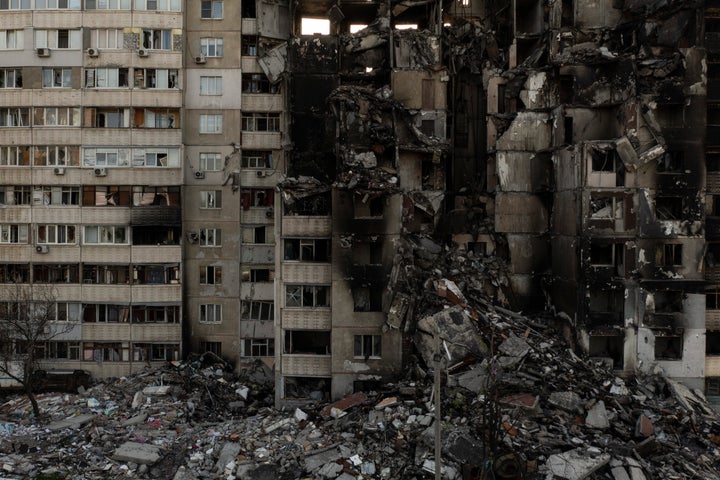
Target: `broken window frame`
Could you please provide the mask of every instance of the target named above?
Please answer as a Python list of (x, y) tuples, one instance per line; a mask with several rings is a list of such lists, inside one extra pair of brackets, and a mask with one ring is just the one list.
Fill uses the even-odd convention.
[(676, 151), (666, 151), (657, 159), (656, 168), (656, 172), (660, 175), (677, 175), (685, 173), (684, 164), (685, 157), (683, 151), (674, 150)]
[(33, 165), (38, 166), (79, 166), (80, 148), (78, 145), (44, 145), (33, 147)]
[(28, 224), (22, 224), (2, 223), (0, 226), (0, 244), (27, 244), (29, 241), (29, 228)]
[(222, 285), (222, 267), (214, 265), (203, 265), (199, 267), (199, 285)]
[(15, 206), (26, 205), (28, 206), (32, 204), (32, 190), (30, 186), (26, 185), (12, 185), (10, 186), (0, 186), (0, 205), (11, 205)]
[(221, 234), (222, 230), (219, 228), (201, 228), (199, 234), (199, 245), (202, 247), (221, 247)]
[[(30, 146), (20, 146), (14, 145), (6, 146), (0, 146), (0, 166), (30, 166)], [(34, 147), (33, 153), (39, 148), (44, 148), (42, 147)], [(35, 163), (33, 165), (41, 165)]]
[(330, 285), (313, 285), (291, 284), (285, 284), (285, 308), (330, 308)]
[(118, 265), (112, 264), (108, 265), (83, 263), (82, 272), (82, 280), (83, 284), (132, 284), (132, 276), (129, 265)]
[(680, 243), (665, 243), (658, 246), (656, 252), (656, 266), (661, 267), (681, 267), (683, 264), (682, 258), (683, 250), (683, 245)]
[(283, 260), (286, 261), (330, 263), (331, 259), (331, 239), (299, 238), (283, 238)]
[(271, 266), (261, 267), (243, 268), (241, 272), (241, 281), (249, 283), (270, 283), (274, 282), (275, 274), (274, 268)]
[(354, 335), (353, 342), (353, 359), (382, 359), (382, 335)]
[(81, 120), (80, 107), (35, 107), (33, 110), (33, 124), (36, 126), (43, 126), (62, 127), (75, 126), (77, 127), (81, 125), (80, 118)]
[(272, 158), (273, 158), (272, 150), (243, 150), (241, 153), (241, 167), (251, 169), (268, 169), (273, 168)]
[(222, 190), (211, 190), (209, 191), (200, 191), (200, 200), (199, 209), (222, 209)]
[[(684, 332), (681, 330), (673, 332), (667, 332), (657, 329), (653, 329), (654, 337), (654, 359), (660, 361), (681, 361), (683, 358)], [(658, 355), (658, 350), (662, 350), (660, 353), (675, 352), (675, 355)]]
[(129, 245), (129, 228), (124, 225), (83, 225), (83, 245)]
[(199, 348), (200, 352), (209, 352), (214, 354), (219, 357), (221, 356), (222, 352), (222, 342), (212, 341), (199, 341)]
[(0, 127), (30, 127), (30, 108), (26, 107), (12, 107), (10, 108), (0, 108)]
[(243, 301), (241, 309), (241, 320), (246, 321), (274, 321), (274, 301), (260, 300), (253, 300), (251, 301)]
[(180, 322), (179, 305), (140, 305), (131, 305), (131, 324), (176, 324)]
[[(623, 243), (600, 243), (592, 242), (590, 246), (590, 265), (594, 267), (616, 267), (624, 263), (624, 259), (625, 251)], [(610, 262), (598, 262), (597, 256), (593, 260), (593, 251), (594, 247), (597, 248), (602, 247), (609, 248), (610, 252)]]
[[(624, 217), (624, 204), (625, 198), (609, 194), (602, 194), (595, 192), (590, 195), (590, 207), (589, 211), (591, 220), (595, 221), (610, 220), (622, 220)], [(599, 202), (606, 202), (610, 203), (609, 216), (600, 216), (597, 212), (601, 212), (607, 208), (607, 205), (594, 211), (593, 212)]]
[[(242, 243), (245, 244), (268, 245), (275, 245), (274, 227), (270, 225), (258, 225), (256, 226), (246, 225), (241, 226), (242, 234)], [(264, 241), (258, 242), (259, 237), (263, 237)]]
[(83, 303), (81, 311), (82, 323), (110, 323), (114, 324), (121, 323), (129, 323), (130, 317), (130, 304)]
[(271, 357), (275, 355), (275, 338), (245, 338), (243, 341), (241, 355), (243, 357)]
[(222, 304), (216, 303), (211, 303), (207, 304), (199, 304), (199, 311), (198, 322), (201, 324), (222, 324)]
[[(242, 35), (241, 40), (241, 55), (243, 56), (256, 57), (258, 53), (258, 37), (255, 35)], [(244, 7), (245, 2), (243, 2)]]
[(269, 132), (271, 133), (280, 132), (280, 112), (242, 112), (241, 125), (241, 131), (246, 132)]
[(266, 75), (262, 73), (242, 73), (241, 90), (242, 94), (276, 94), (280, 93), (280, 89), (279, 84), (272, 84), (268, 79)]
[(80, 341), (49, 341), (44, 343), (44, 349), (42, 350), (42, 354), (39, 358), (50, 360), (80, 360)]
[[(40, 244), (69, 245), (77, 244), (76, 225), (60, 224), (38, 224), (35, 226), (36, 232), (36, 243)], [(0, 235), (3, 233), (0, 229)]]
[(86, 68), (85, 73), (84, 82), (85, 88), (95, 88), (99, 89), (110, 88), (129, 88), (129, 68), (111, 68)]
[(72, 68), (52, 67), (42, 69), (42, 88), (46, 89), (63, 88), (72, 88)]

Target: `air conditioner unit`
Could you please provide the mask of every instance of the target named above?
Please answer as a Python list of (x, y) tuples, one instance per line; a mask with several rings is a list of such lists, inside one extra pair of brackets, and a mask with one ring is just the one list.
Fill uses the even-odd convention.
[(49, 247), (46, 245), (37, 245), (35, 248), (36, 252), (44, 254), (49, 252)]
[(99, 53), (99, 50), (96, 48), (88, 48), (86, 51), (87, 55), (90, 57), (98, 57)]
[(258, 177), (263, 177), (265, 176), (265, 172), (261, 170), (260, 170), (256, 171), (257, 178)]
[(50, 49), (48, 48), (37, 48), (36, 50), (37, 56), (42, 57), (49, 57), (50, 55)]
[(268, 218), (272, 218), (274, 214), (274, 210), (273, 207), (269, 207), (266, 211), (266, 217)]
[(194, 57), (194, 62), (197, 64), (205, 64), (206, 62), (206, 57), (203, 55), (198, 56)]
[(137, 52), (139, 57), (148, 57), (149, 55), (149, 51), (145, 49), (139, 49)]
[(195, 178), (198, 179), (204, 179), (205, 177), (205, 172), (203, 171), (196, 171), (194, 174)]
[(57, 175), (64, 175), (65, 173), (65, 169), (62, 167), (58, 167), (54, 168), (54, 174)]
[(107, 175), (107, 171), (106, 168), (98, 168), (94, 169), (94, 175), (99, 177), (103, 177)]

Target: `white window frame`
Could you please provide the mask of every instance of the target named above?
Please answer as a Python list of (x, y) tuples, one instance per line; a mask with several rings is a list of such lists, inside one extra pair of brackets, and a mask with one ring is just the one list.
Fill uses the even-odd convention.
[[(241, 130), (248, 132), (268, 132), (273, 133), (280, 132), (281, 125), (279, 112), (243, 112), (241, 120)], [(261, 129), (261, 121), (264, 121), (264, 128)]]
[(199, 119), (200, 123), (199, 128), (199, 133), (204, 134), (222, 134), (223, 114), (201, 114)]
[(49, 67), (49, 68), (42, 68), (42, 88), (72, 88), (72, 68)]
[[(243, 340), (241, 356), (244, 357), (266, 357), (274, 355), (275, 342), (274, 338), (247, 338)], [(253, 354), (258, 353), (257, 356)]]
[(199, 242), (200, 246), (207, 247), (220, 247), (222, 244), (222, 230), (219, 228), (201, 228), (199, 234)]
[[(83, 244), (92, 245), (128, 245), (130, 236), (129, 233), (129, 229), (127, 226), (103, 225), (85, 225), (83, 233)], [(93, 229), (95, 232), (95, 237), (96, 241), (89, 241), (89, 238)]]
[(35, 107), (35, 118), (37, 118), (38, 109), (40, 110), (42, 123), (36, 124), (36, 126), (59, 127), (80, 126), (80, 120), (81, 116), (79, 107)]
[(252, 301), (244, 301), (241, 309), (241, 320), (248, 321), (274, 321), (274, 302), (270, 300), (252, 300)]
[(0, 108), (0, 128), (30, 127), (31, 123), (30, 110), (28, 107), (11, 107), (9, 108)]
[[(0, 68), (0, 78), (2, 81), (2, 85), (0, 85), (0, 89), (18, 89), (22, 88), (22, 68)], [(18, 86), (18, 78), (20, 81), (20, 86)]]
[(200, 209), (218, 209), (222, 208), (222, 190), (212, 190), (210, 191), (200, 191)]
[(35, 4), (34, 8), (38, 10), (55, 10), (60, 9), (81, 10), (81, 0), (35, 0)]
[[(328, 308), (330, 305), (330, 287), (327, 285), (313, 285), (285, 284), (285, 306), (288, 308)], [(325, 305), (318, 305), (318, 301), (317, 298), (319, 289), (325, 289)], [(312, 305), (304, 305), (306, 289), (310, 290), (312, 294)], [(291, 301), (290, 299), (296, 299)]]
[[(129, 88), (130, 82), (128, 68), (85, 68), (84, 82), (85, 88), (95, 88), (99, 89), (108, 88)], [(122, 73), (124, 73), (124, 84), (121, 84)]]
[(111, 50), (118, 49), (122, 49), (124, 46), (124, 37), (122, 29), (110, 28), (106, 28), (102, 29), (92, 29), (90, 32), (90, 46), (94, 48)]
[(29, 239), (28, 234), (29, 230), (27, 224), (0, 224), (0, 244), (27, 244)]
[(181, 12), (181, 0), (135, 0), (135, 10), (158, 11), (162, 11)]
[(131, 0), (85, 0), (85, 10), (130, 10), (131, 6)]
[(223, 57), (223, 38), (215, 37), (205, 37), (200, 39), (201, 42), (200, 47), (200, 52), (202, 56), (215, 58), (219, 58)]
[[(141, 35), (141, 48), (152, 50), (158, 50), (169, 51), (173, 49), (173, 39), (172, 30), (168, 29), (143, 29)], [(149, 43), (145, 41), (149, 35)], [(156, 34), (159, 37), (156, 39)]]
[(200, 266), (200, 270), (199, 283), (202, 285), (222, 285), (222, 267), (214, 265), (206, 265), (204, 266)]
[[(79, 50), (82, 46), (82, 37), (80, 29), (34, 29), (35, 48), (44, 48), (68, 50)], [(68, 47), (59, 47), (60, 32), (67, 32), (68, 40)]]
[(222, 76), (200, 76), (200, 96), (218, 96), (222, 95)]
[(22, 166), (22, 156), (24, 151), (28, 151), (28, 165), (31, 155), (28, 146), (18, 146), (16, 145), (8, 146), (0, 146), (0, 166)]
[[(37, 224), (35, 234), (37, 243), (42, 244), (63, 244), (72, 245), (77, 244), (77, 229), (75, 225), (61, 224)], [(44, 238), (40, 236), (43, 229), (44, 231)]]
[(179, 89), (179, 75), (177, 69), (158, 69), (150, 68), (144, 69), (134, 68), (134, 84), (136, 88), (159, 89)]
[(208, 172), (213, 171), (221, 171), (223, 167), (223, 158), (221, 153), (217, 152), (203, 152), (199, 154), (199, 170)]
[(217, 20), (223, 18), (223, 0), (201, 0), (201, 19), (206, 19)]
[(272, 150), (243, 150), (241, 154), (241, 167), (252, 169), (263, 169), (272, 168), (273, 162)]
[[(32, 9), (31, 0), (4, 0), (4, 2), (0, 2), (0, 11), (7, 10), (28, 10)], [(5, 3), (4, 7), (1, 3)]]
[(24, 50), (24, 30), (20, 29), (8, 29), (6, 30), (0, 30), (0, 50)]
[(222, 304), (199, 304), (199, 323), (204, 324), (218, 324), (222, 323)]

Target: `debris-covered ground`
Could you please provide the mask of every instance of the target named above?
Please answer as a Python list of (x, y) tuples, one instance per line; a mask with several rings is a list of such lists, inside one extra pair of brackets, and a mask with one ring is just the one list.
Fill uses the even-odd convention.
[(434, 417), (432, 387), (433, 346), (426, 334), (440, 331), (443, 366), (442, 409), (442, 478), (562, 478), (567, 479), (600, 478), (616, 480), (720, 478), (720, 425), (701, 395), (659, 375), (621, 380), (613, 376), (602, 363), (576, 356), (549, 324), (489, 306), (472, 308), (454, 283), (443, 279), (435, 282), (438, 293), (447, 299), (448, 307), (419, 321), (415, 342), (420, 354), (405, 378), (378, 391), (357, 393), (332, 404), (309, 404), (280, 411), (272, 408), (271, 372), (261, 366), (237, 374), (226, 371), (222, 364), (198, 361), (168, 365), (163, 369), (100, 383), (77, 394), (59, 393), (38, 396), (47, 418), (37, 420), (24, 396), (12, 397), (0, 406), (0, 462), (3, 478), (82, 479), (118, 478), (219, 479), (294, 479), (298, 478), (385, 479), (431, 478), (434, 471)]

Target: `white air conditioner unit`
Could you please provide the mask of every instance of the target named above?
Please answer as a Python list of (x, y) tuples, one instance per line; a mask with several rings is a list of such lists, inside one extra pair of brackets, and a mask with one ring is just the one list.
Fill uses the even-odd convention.
[(263, 177), (265, 176), (265, 172), (261, 170), (260, 170), (256, 171), (257, 178), (258, 177)]
[(98, 168), (94, 169), (94, 175), (99, 177), (103, 177), (107, 175), (107, 171), (106, 168)]
[(88, 48), (86, 51), (87, 55), (90, 57), (98, 57), (99, 53), (99, 50), (96, 48)]
[(205, 172), (203, 171), (195, 171), (194, 175), (196, 179), (204, 179), (205, 177)]
[(269, 207), (266, 211), (266, 217), (268, 218), (272, 218), (274, 214), (274, 210), (273, 207)]
[(206, 62), (206, 57), (203, 55), (199, 55), (201, 56), (195, 56), (194, 58), (194, 62), (197, 64), (205, 64)]
[(149, 51), (145, 49), (139, 49), (137, 52), (138, 56), (141, 57), (148, 57), (149, 55)]
[(65, 173), (65, 169), (62, 167), (58, 167), (54, 168), (54, 174), (57, 175), (64, 175)]
[(49, 57), (50, 55), (50, 49), (48, 48), (37, 48), (36, 50), (37, 56), (42, 57)]
[(36, 252), (44, 254), (49, 252), (49, 247), (46, 245), (37, 245), (35, 248)]

